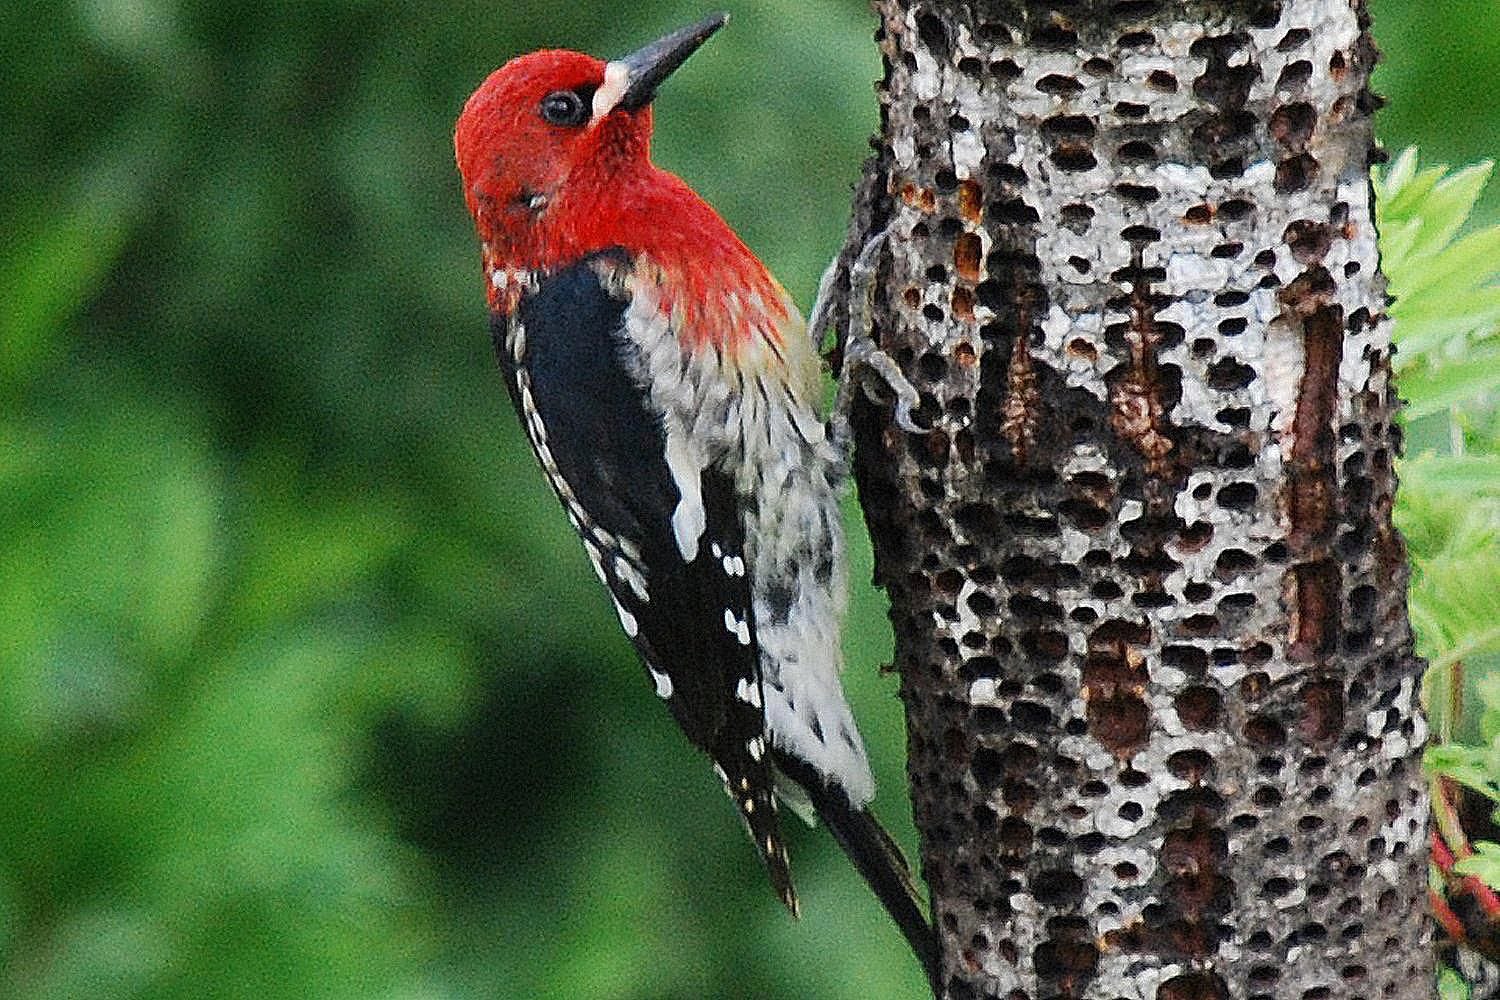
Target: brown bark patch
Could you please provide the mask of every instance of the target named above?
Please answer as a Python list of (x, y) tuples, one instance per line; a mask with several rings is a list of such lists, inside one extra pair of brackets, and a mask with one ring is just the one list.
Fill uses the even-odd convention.
[[(1314, 265), (1291, 282), (1279, 297), (1286, 312), (1302, 326), (1304, 363), (1291, 430), (1286, 509), (1291, 530), (1289, 541), (1300, 549), (1325, 539), (1331, 528), (1336, 498), (1334, 421), (1344, 334), (1342, 307), (1328, 301), (1333, 279), (1321, 265)], [(1300, 237), (1320, 242), (1324, 235)]]
[(1222, 978), (1212, 972), (1191, 972), (1174, 977), (1161, 984), (1156, 993), (1156, 1000), (1228, 1000), (1229, 994), (1227, 985)]
[(1222, 708), (1222, 696), (1213, 688), (1202, 685), (1194, 685), (1186, 688), (1174, 698), (1174, 707), (1180, 720), (1187, 729), (1200, 732), (1218, 729)]
[(936, 193), (932, 189), (921, 188), (914, 184), (909, 183), (902, 186), (899, 192), (899, 197), (903, 202), (925, 214), (931, 214), (935, 212), (937, 207)]
[[(1082, 670), (1082, 695), (1086, 703), (1086, 718), (1090, 735), (1118, 759), (1128, 759), (1141, 749), (1149, 739), (1153, 716), (1144, 697), (1148, 680), (1145, 656), (1121, 639), (1106, 640), (1100, 646), (1091, 650)], [(1099, 642), (1100, 634), (1114, 630), (1102, 627), (1094, 633), (1093, 642)]]
[(1131, 319), (1125, 332), (1130, 358), (1123, 375), (1112, 381), (1110, 397), (1111, 403), (1110, 424), (1115, 433), (1143, 457), (1149, 474), (1156, 477), (1165, 477), (1170, 471), (1169, 457), (1174, 448), (1163, 397), (1161, 374), (1157, 362), (1157, 349), (1160, 342), (1147, 273), (1142, 264), (1143, 248), (1138, 242), (1133, 248), (1132, 266), (1133, 280), (1130, 302)]
[(1026, 464), (1029, 453), (1035, 441), (1036, 427), (1040, 405), (1040, 394), (1030, 352), (1029, 336), (1031, 324), (1030, 297), (1019, 283), (1019, 273), (1016, 304), (1016, 331), (1012, 341), (1011, 353), (1006, 373), (1006, 387), (1000, 430), (1011, 446), (1014, 462), (1018, 467)]
[(1289, 224), (1284, 231), (1283, 238), (1291, 250), (1295, 259), (1304, 265), (1320, 263), (1331, 248), (1335, 232), (1332, 226), (1311, 220), (1298, 220)]
[(974, 322), (976, 317), (974, 311), (974, 293), (970, 289), (962, 287), (956, 287), (953, 291), (950, 302), (950, 307), (953, 317), (965, 322)]
[(1340, 618), (1339, 596), (1340, 590), (1340, 571), (1337, 563), (1330, 558), (1294, 565), (1291, 570), (1291, 594), (1288, 602), (1293, 640), (1288, 650), (1288, 657), (1295, 661), (1310, 661), (1331, 653), (1335, 648)]
[(1301, 690), (1302, 713), (1298, 728), (1303, 738), (1309, 742), (1318, 743), (1329, 741), (1338, 736), (1343, 730), (1345, 713), (1345, 701), (1343, 685), (1339, 680), (1332, 678), (1308, 681)]
[(957, 201), (960, 218), (972, 225), (978, 225), (983, 219), (983, 189), (978, 183), (971, 179), (967, 179), (959, 183), (957, 194)]
[(968, 282), (978, 282), (982, 276), (981, 264), (982, 254), (982, 243), (979, 235), (972, 233), (962, 233), (956, 237), (954, 245), (954, 269), (958, 277)]

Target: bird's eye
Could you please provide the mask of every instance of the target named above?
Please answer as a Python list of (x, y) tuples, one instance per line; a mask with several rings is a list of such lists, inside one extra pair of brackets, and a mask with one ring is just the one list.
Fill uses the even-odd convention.
[(589, 110), (581, 96), (573, 91), (557, 91), (546, 96), (542, 101), (540, 111), (542, 118), (549, 123), (561, 126), (580, 126), (588, 120)]

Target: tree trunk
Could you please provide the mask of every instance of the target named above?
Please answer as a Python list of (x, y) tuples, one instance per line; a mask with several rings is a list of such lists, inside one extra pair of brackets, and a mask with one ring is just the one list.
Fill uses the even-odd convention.
[(1429, 996), (1433, 967), (1425, 912), (1427, 803), (1418, 755), (1425, 735), (1406, 603), (1405, 547), (1392, 525), (1393, 461), (1400, 445), (1370, 187), (1373, 50), (1362, 0), (1035, 3), (881, 0), (883, 146), (868, 171), (847, 253), (888, 226), (876, 289), (875, 332), (921, 392), (925, 436), (899, 431), (888, 408), (862, 402), (855, 411), (856, 477), (894, 624), (909, 730), (909, 774), (950, 998), (1336, 999)]

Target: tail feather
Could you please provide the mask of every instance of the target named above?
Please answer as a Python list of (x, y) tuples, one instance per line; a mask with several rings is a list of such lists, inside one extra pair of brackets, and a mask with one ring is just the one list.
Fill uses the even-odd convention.
[(747, 832), (765, 867), (774, 891), (793, 917), (800, 916), (800, 904), (793, 884), (785, 841), (779, 827), (777, 801), (767, 761), (745, 754), (742, 748), (727, 748), (730, 752), (722, 750), (714, 765), (716, 774), (722, 779), (726, 791), (737, 807)]
[(919, 895), (909, 866), (900, 848), (867, 809), (854, 806), (840, 787), (829, 783), (808, 764), (779, 751), (774, 754), (776, 769), (803, 789), (841, 847), (899, 928), (926, 973), (935, 996), (940, 996), (941, 980), (940, 955), (937, 938), (929, 919), (926, 905)]

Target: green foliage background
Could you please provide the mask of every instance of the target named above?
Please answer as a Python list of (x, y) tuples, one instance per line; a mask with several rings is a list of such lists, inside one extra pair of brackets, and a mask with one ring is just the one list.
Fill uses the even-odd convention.
[[(352, 997), (867, 998), (920, 996), (921, 983), (898, 937), (821, 831), (790, 831), (807, 916), (796, 925), (779, 910), (707, 765), (686, 749), (652, 696), (526, 450), (491, 362), (475, 248), (451, 161), (451, 124), (469, 90), (509, 55), (550, 44), (616, 55), (704, 12), (689, 2), (427, 4), (334, 0), (251, 4), (179, 0), (80, 0), (0, 6), (0, 660), (0, 997), (41, 998)], [(673, 80), (660, 102), (657, 158), (699, 187), (806, 304), (843, 231), (849, 191), (875, 122), (873, 19), (858, 0), (728, 1), (735, 22)], [(1378, 0), (1384, 141), (1421, 144), (1427, 159), (1465, 162), (1500, 150), (1500, 7), (1486, 0), (1431, 5)], [(878, 594), (856, 591), (847, 683), (877, 763), (881, 814), (911, 844), (895, 680), (876, 673), (890, 642)], [(1491, 188), (1478, 216), (1500, 219), (1500, 196)], [(856, 545), (855, 582), (868, 580), (868, 553)]]

